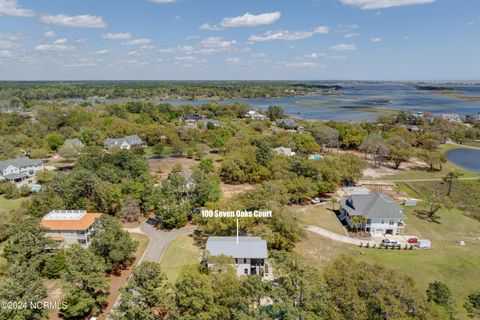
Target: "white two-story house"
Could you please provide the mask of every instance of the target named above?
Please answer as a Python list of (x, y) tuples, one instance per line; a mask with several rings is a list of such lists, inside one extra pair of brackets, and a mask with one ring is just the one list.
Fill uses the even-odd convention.
[[(235, 266), (237, 276), (252, 275), (258, 275), (263, 278), (267, 278), (271, 277), (272, 269), (267, 265), (266, 261), (268, 257), (267, 243), (259, 237), (238, 237), (238, 242), (236, 237), (209, 237), (206, 246), (206, 250), (210, 256), (225, 256), (235, 258)], [(208, 261), (207, 262), (210, 268), (212, 266), (212, 262)]]
[[(395, 235), (402, 234), (405, 227), (405, 216), (401, 207), (390, 197), (383, 193), (376, 192), (369, 194), (353, 194), (340, 201), (340, 220), (345, 220), (350, 227), (354, 227), (369, 232), (373, 236), (390, 234)], [(355, 216), (363, 217), (360, 219), (355, 219)]]
[(46, 235), (54, 240), (62, 246), (66, 246), (74, 244), (78, 244), (84, 247), (89, 247), (89, 237), (93, 229), (93, 225), (96, 219), (100, 217), (101, 213), (88, 213), (84, 210), (53, 210), (42, 218), (40, 225), (46, 229)]
[(0, 181), (5, 180), (13, 182), (20, 182), (24, 180), (29, 177), (35, 176), (39, 172), (43, 171), (43, 164), (42, 160), (35, 159), (31, 159), (27, 157), (20, 158), (12, 159), (8, 160), (0, 161)]

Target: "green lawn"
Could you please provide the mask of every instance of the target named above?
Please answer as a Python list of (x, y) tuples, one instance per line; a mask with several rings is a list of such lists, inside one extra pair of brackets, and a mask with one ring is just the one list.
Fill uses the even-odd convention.
[[(415, 207), (409, 207), (405, 209), (407, 217), (406, 234), (432, 240), (432, 250), (393, 250), (360, 248), (335, 242), (308, 232), (305, 239), (296, 246), (296, 251), (305, 257), (307, 263), (320, 268), (333, 259), (343, 254), (354, 256), (364, 261), (381, 263), (389, 268), (406, 274), (414, 278), (420, 290), (425, 290), (430, 282), (438, 280), (447, 284), (454, 293), (460, 314), (459, 319), (467, 319), (463, 306), (467, 295), (480, 289), (480, 222), (466, 216), (458, 209), (443, 209), (439, 212), (440, 224), (419, 219), (415, 213)], [(409, 192), (411, 196), (419, 196), (412, 193), (407, 185), (403, 185), (402, 190)], [(456, 241), (465, 240), (466, 246), (460, 246)]]
[(7, 199), (3, 196), (0, 196), (0, 214), (7, 213), (14, 209), (18, 209), (25, 198), (15, 199)]
[(193, 264), (198, 264), (201, 256), (201, 251), (195, 244), (193, 239), (189, 233), (185, 235), (181, 235), (172, 240), (168, 246), (164, 254), (160, 263), (162, 269), (166, 274), (169, 281), (174, 282), (177, 278), (180, 273), (182, 267)]
[[(300, 207), (300, 209), (295, 208), (296, 213), (297, 211), (301, 222), (305, 227), (309, 225), (315, 225), (340, 234), (344, 234), (345, 231), (335, 214), (332, 210), (332, 203), (327, 203), (329, 204), (315, 205), (317, 206), (311, 205), (304, 207)], [(338, 204), (336, 204), (336, 209), (338, 209)]]
[[(462, 177), (479, 177), (480, 179), (480, 174), (470, 171), (465, 170), (449, 161), (442, 165), (442, 171), (415, 170), (414, 170), (393, 175), (385, 176), (378, 180), (401, 180), (424, 179), (434, 179), (443, 178), (448, 172), (453, 171), (457, 171), (463, 173)], [(445, 153), (449, 151), (449, 150), (462, 148), (462, 146), (448, 144), (440, 145), (440, 150)]]

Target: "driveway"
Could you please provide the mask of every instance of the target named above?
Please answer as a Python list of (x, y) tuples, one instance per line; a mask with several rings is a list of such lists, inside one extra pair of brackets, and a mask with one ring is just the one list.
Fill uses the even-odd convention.
[(128, 231), (128, 232), (145, 234), (150, 240), (149, 244), (143, 255), (140, 259), (138, 263), (145, 261), (160, 262), (164, 252), (170, 241), (180, 235), (190, 233), (194, 231), (197, 227), (185, 227), (181, 229), (165, 230), (157, 229), (153, 226), (148, 224), (145, 222), (138, 228), (124, 229)]

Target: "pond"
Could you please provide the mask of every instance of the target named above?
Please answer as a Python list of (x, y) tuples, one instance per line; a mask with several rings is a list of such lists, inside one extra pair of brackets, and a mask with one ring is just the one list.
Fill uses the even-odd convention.
[(480, 172), (480, 150), (466, 149), (454, 149), (447, 152), (447, 156), (448, 160), (461, 167), (466, 170), (477, 172)]

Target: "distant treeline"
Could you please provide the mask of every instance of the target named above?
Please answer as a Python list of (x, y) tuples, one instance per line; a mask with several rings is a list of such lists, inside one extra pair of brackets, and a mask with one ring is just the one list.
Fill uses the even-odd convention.
[(313, 82), (299, 82), (287, 81), (283, 82), (271, 81), (151, 81), (93, 81), (77, 82), (73, 81), (67, 82), (27, 82), (0, 82), (0, 99), (8, 99), (15, 98), (23, 100), (49, 100), (71, 98), (85, 98), (97, 96), (110, 99), (119, 98), (144, 99), (158, 98), (167, 99), (206, 99), (210, 98), (221, 99), (250, 98), (263, 98), (302, 95), (323, 90), (338, 90), (342, 88), (338, 85), (324, 84)]

